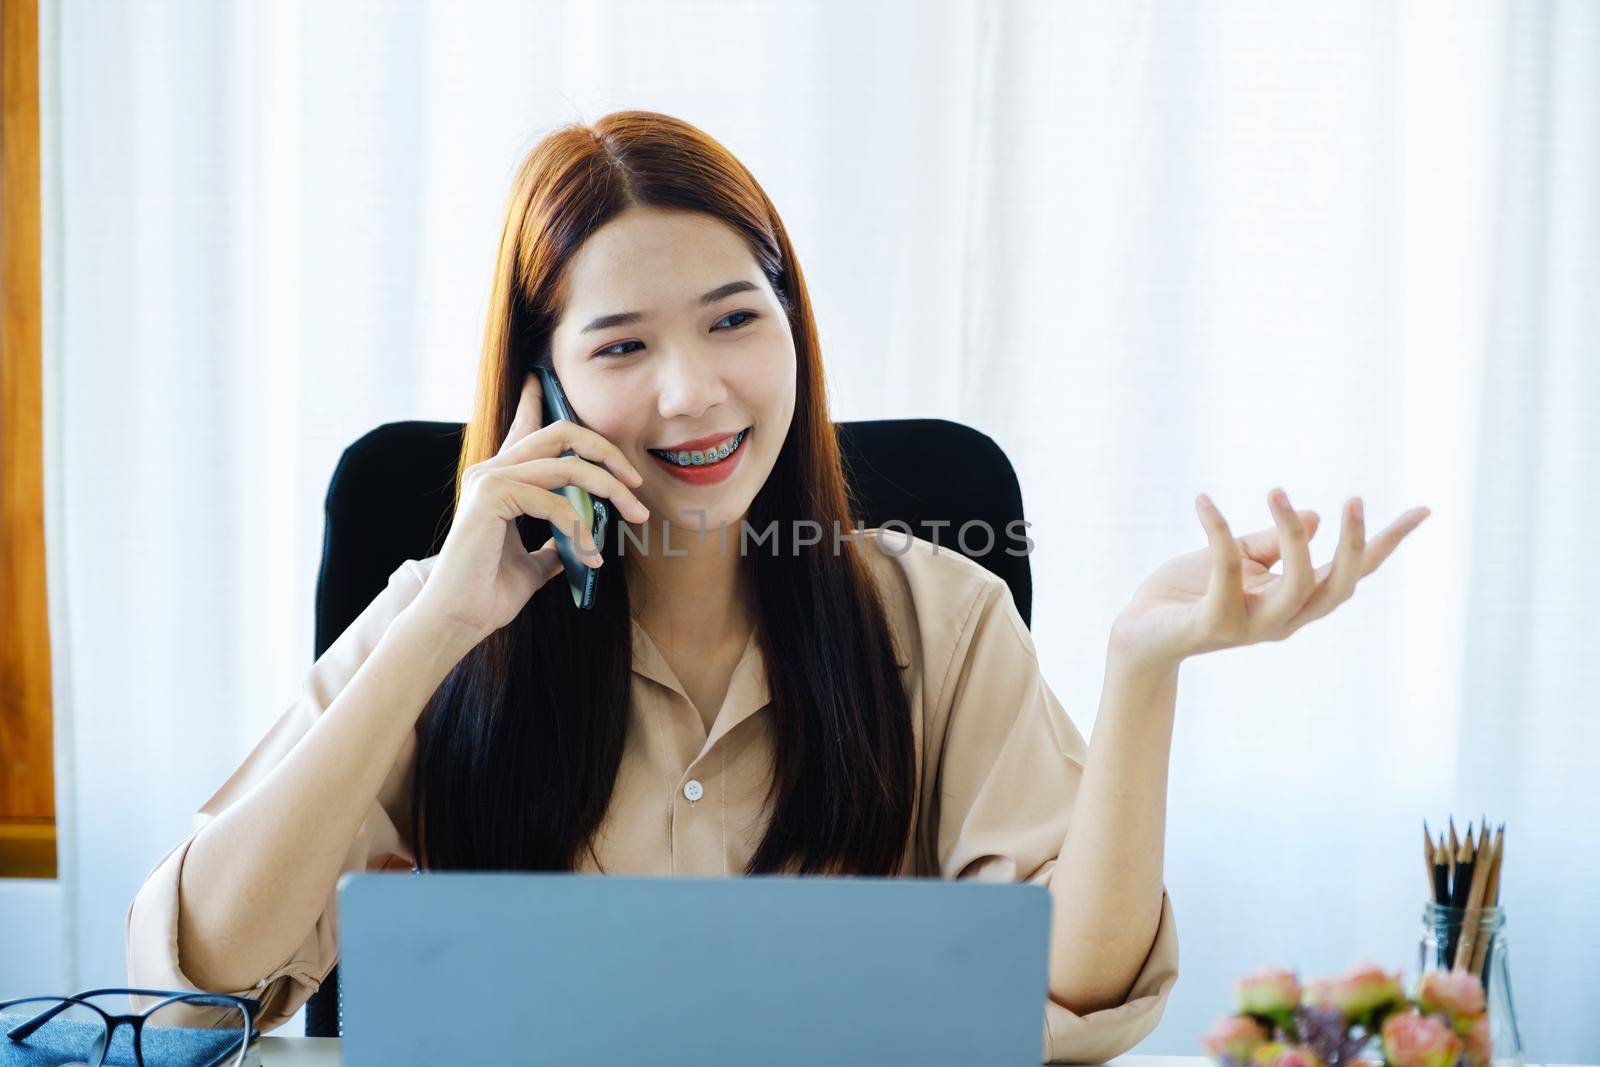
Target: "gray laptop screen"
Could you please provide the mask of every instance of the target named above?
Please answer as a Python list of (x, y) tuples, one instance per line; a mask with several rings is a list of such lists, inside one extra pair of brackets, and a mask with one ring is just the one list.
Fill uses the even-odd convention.
[(735, 878), (643, 878), (574, 874), (430, 872), (426, 874), (354, 873), (341, 878), (339, 892), (345, 1064), (445, 1063), (869, 1065), (1039, 1064), (1042, 1058), (1050, 895), (1042, 886), (911, 879), (759, 876)]

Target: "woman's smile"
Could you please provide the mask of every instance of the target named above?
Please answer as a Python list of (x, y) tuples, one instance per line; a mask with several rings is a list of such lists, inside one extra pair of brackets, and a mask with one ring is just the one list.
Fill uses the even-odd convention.
[(743, 454), (741, 448), (752, 427), (746, 427), (730, 435), (684, 442), (671, 449), (647, 449), (650, 455), (675, 478), (692, 485), (708, 485), (723, 481), (732, 474)]

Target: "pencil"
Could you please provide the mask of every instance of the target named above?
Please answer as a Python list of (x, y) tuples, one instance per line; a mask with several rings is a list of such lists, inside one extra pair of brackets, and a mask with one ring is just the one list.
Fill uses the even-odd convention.
[(1454, 907), (1456, 903), (1458, 880), (1458, 857), (1460, 843), (1455, 830), (1452, 817), (1448, 819), (1449, 827), (1449, 833), (1447, 851), (1448, 875), (1447, 887), (1449, 894), (1445, 901), (1446, 905)]
[(1425, 818), (1422, 824), (1424, 836), (1424, 850), (1423, 854), (1426, 874), (1431, 893), (1435, 893), (1435, 873), (1433, 863), (1433, 845)]
[(1481, 916), (1485, 890), (1493, 855), (1486, 852), (1481, 862), (1476, 857), (1470, 862), (1471, 872), (1469, 878), (1467, 902), (1462, 920), (1462, 933), (1454, 960), (1454, 969), (1465, 969), (1469, 967), (1480, 939)]
[[(1488, 876), (1484, 892), (1485, 907), (1498, 907), (1499, 888), (1503, 851), (1504, 823), (1497, 828), (1491, 848)], [(1474, 950), (1471, 965), (1473, 972), (1486, 980), (1492, 938), (1486, 937), (1480, 939)]]
[[(1455, 854), (1449, 849), (1444, 833), (1440, 832), (1435, 849), (1435, 876), (1439, 906), (1447, 909), (1452, 906), (1451, 880), (1455, 869)], [(1452, 960), (1459, 923), (1446, 917), (1443, 927), (1443, 937), (1437, 949), (1439, 965), (1447, 967)]]
[(1437, 836), (1437, 843), (1435, 852), (1436, 862), (1442, 863), (1444, 868), (1442, 877), (1443, 887), (1439, 902), (1441, 905), (1448, 906), (1450, 901), (1449, 890), (1449, 878), (1453, 864), (1451, 854), (1448, 849), (1444, 832), (1442, 830)]
[(1458, 908), (1466, 907), (1475, 866), (1475, 855), (1473, 842), (1470, 833), (1460, 844), (1455, 854), (1455, 858), (1451, 905)]
[(1487, 894), (1492, 905), (1498, 907), (1500, 882), (1503, 857), (1503, 839), (1505, 824), (1501, 823), (1496, 831), (1494, 844), (1495, 850), (1495, 857), (1493, 866), (1491, 870), (1491, 882)]
[(1458, 841), (1451, 854), (1451, 872), (1448, 905), (1459, 913), (1447, 927), (1448, 933), (1444, 960), (1447, 967), (1451, 965), (1458, 953), (1462, 934), (1462, 923), (1470, 892), (1475, 861), (1473, 843), (1469, 828), (1468, 836)]

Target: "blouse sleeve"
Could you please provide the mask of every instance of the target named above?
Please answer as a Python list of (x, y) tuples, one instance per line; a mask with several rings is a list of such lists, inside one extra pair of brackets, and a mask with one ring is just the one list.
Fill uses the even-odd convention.
[[(986, 575), (962, 626), (934, 707), (945, 707), (946, 734), (940, 759), (937, 853), (941, 878), (1048, 884), (1072, 815), (1087, 753), (1086, 743), (1042, 676), (1030, 633), (1017, 612), (1008, 587), (1001, 579)], [(1148, 954), (1125, 1002), (1080, 1016), (1046, 995), (1043, 1056), (1048, 1063), (1101, 1063), (1129, 1051), (1156, 1027), (1178, 974), (1177, 934), (1170, 901), (1164, 889), (1158, 928)]]
[[(178, 924), (181, 870), (189, 847), (204, 824), (254, 787), (300, 740), (367, 659), (394, 618), (418, 594), (427, 572), (417, 561), (407, 560), (390, 575), (387, 585), (309, 669), (297, 700), (287, 708), (223, 785), (194, 815), (189, 833), (147, 875), (128, 910), (124, 927), (129, 986), (187, 991), (201, 988), (184, 973), (178, 952)], [(316, 920), (296, 949), (248, 990), (205, 990), (255, 997), (263, 1004), (258, 1027), (265, 1033), (287, 1021), (319, 987), (337, 960), (336, 885)], [(405, 744), (372, 807), (360, 825), (341, 871), (411, 867), (411, 852), (397, 829), (397, 815), (406, 803), (415, 737)]]

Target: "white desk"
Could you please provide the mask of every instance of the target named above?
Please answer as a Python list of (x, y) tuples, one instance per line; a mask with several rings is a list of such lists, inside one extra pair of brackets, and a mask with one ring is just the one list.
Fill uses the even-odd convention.
[[(262, 1039), (262, 1067), (339, 1067), (339, 1040), (334, 1038), (268, 1037)], [(1127, 1055), (1112, 1061), (1115, 1067), (1205, 1067), (1210, 1061), (1203, 1056), (1179, 1057)]]
[[(340, 1067), (339, 1040), (334, 1038), (279, 1037), (264, 1037), (261, 1042), (263, 1067)], [(1112, 1067), (1207, 1067), (1212, 1062), (1204, 1056), (1173, 1056), (1127, 1055), (1110, 1062)], [(1582, 1067), (1582, 1065), (1540, 1064), (1529, 1063), (1524, 1067)]]

